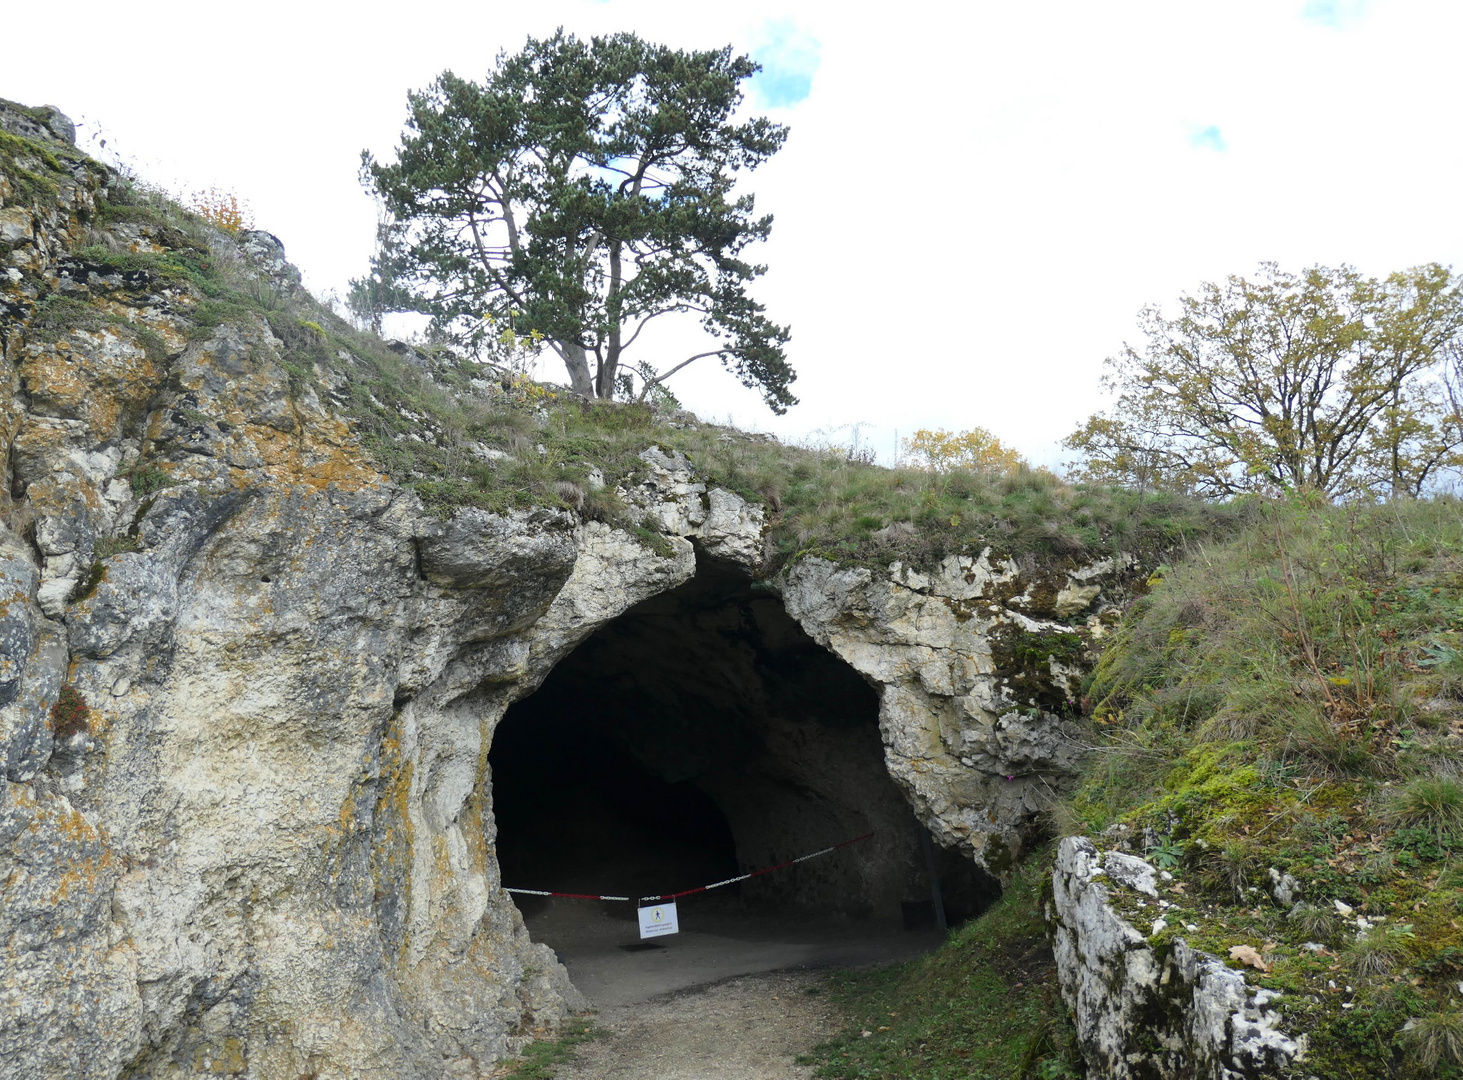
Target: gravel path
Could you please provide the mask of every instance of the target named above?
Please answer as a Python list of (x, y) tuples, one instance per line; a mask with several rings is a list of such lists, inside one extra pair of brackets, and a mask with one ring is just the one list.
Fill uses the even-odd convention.
[(733, 978), (713, 985), (670, 993), (638, 1004), (611, 1007), (602, 1011), (596, 1021), (607, 1037), (581, 1045), (576, 1062), (558, 1069), (557, 1080), (807, 1080), (814, 1074), (811, 1067), (794, 1065), (794, 1058), (835, 1035), (843, 1019), (824, 995), (806, 992), (821, 985), (820, 977), (812, 971), (762, 973)]

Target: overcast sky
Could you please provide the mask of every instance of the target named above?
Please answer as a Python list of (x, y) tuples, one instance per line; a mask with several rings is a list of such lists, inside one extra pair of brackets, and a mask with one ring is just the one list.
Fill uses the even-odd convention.
[[(736, 46), (765, 64), (749, 103), (792, 127), (787, 146), (748, 183), (777, 224), (760, 257), (772, 267), (757, 289), (775, 319), (792, 324), (799, 405), (779, 419), (714, 366), (678, 374), (671, 387), (700, 414), (792, 437), (855, 423), (887, 460), (896, 438), (920, 427), (986, 427), (1039, 463), (1063, 460), (1056, 443), (1097, 406), (1101, 361), (1133, 336), (1137, 309), (1270, 259), (1289, 267), (1347, 262), (1375, 275), (1433, 260), (1457, 266), (1463, 246), (1457, 71), (1463, 12), (1458, 0), (1153, 0), (856, 4), (620, 0), (203, 4), (68, 0), (64, 19), (37, 3), (7, 13), (0, 95), (31, 104), (49, 103), (100, 128), (145, 177), (180, 191), (220, 185), (248, 200), (258, 226), (277, 233), (315, 291), (341, 290), (366, 268), (375, 213), (356, 176), (362, 148), (389, 157), (405, 114), (405, 96), (446, 69), (481, 78), (497, 53), (561, 26), (580, 35), (625, 30), (680, 47)], [(680, 344), (671, 334), (649, 343), (650, 359), (666, 367)]]

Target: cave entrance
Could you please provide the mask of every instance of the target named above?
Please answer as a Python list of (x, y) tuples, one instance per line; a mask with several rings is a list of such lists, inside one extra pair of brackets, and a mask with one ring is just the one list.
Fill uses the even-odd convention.
[[(676, 589), (649, 599), (597, 630), (554, 668), (536, 692), (511, 706), (496, 729), (489, 757), (502, 882), (511, 887), (636, 897), (676, 892), (779, 863), (867, 833), (870, 839), (809, 861), (680, 902), (683, 932), (701, 927), (758, 924), (917, 927), (931, 919), (929, 876), (915, 816), (885, 769), (876, 693), (851, 667), (812, 640), (784, 610), (779, 597), (735, 566), (701, 558), (696, 576)], [(536, 939), (571, 953), (584, 934), (610, 934), (633, 944), (635, 905), (515, 897)], [(951, 921), (977, 915), (1000, 891), (992, 879), (959, 853), (937, 851), (937, 870)]]

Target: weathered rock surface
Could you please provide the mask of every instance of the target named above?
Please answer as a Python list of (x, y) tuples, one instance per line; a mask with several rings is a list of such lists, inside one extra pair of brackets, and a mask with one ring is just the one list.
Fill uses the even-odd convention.
[[(976, 556), (950, 556), (930, 575), (894, 563), (887, 577), (862, 569), (842, 568), (823, 559), (806, 559), (787, 571), (781, 584), (786, 608), (816, 640), (836, 653), (879, 688), (888, 768), (940, 842), (964, 849), (992, 872), (1004, 874), (1024, 847), (1033, 817), (1069, 784), (1083, 752), (1072, 723), (1080, 678), (1082, 644), (1070, 624), (1054, 621), (1067, 583), (1029, 580), (1011, 561), (992, 563), (989, 549)], [(1114, 573), (1119, 567), (1112, 562), (1098, 572)], [(1101, 630), (1096, 614), (1089, 629)]]
[(1219, 958), (1192, 948), (1180, 937), (1154, 942), (1118, 910), (1124, 896), (1155, 920), (1154, 937), (1164, 929), (1156, 884), (1161, 874), (1146, 861), (1118, 852), (1102, 852), (1088, 840), (1068, 837), (1059, 844), (1046, 916), (1051, 925), (1062, 996), (1075, 1018), (1080, 1048), (1093, 1074), (1106, 1080), (1244, 1080), (1280, 1076), (1285, 1068), (1304, 1060), (1306, 1039), (1286, 1033), (1277, 992), (1249, 986), (1243, 972), (1229, 968)]
[[(699, 481), (686, 459), (647, 446), (647, 478), (621, 496), (659, 525), (657, 545), (563, 511), (461, 512), (441, 522), (369, 464), (325, 377), (298, 379), (268, 321), (256, 312), (198, 319), (201, 294), (182, 276), (87, 261), (70, 253), (85, 241), (143, 254), (168, 248), (167, 230), (144, 223), (98, 226), (95, 205), (112, 178), (96, 164), (67, 156), (64, 176), (47, 199), (0, 172), (0, 734), (0, 1061), (15, 1078), (201, 1077), (207, 1075), (428, 1078), (487, 1076), (494, 1061), (581, 1003), (550, 950), (531, 941), (498, 879), (487, 752), (497, 720), (596, 627), (696, 574), (697, 553), (754, 570), (764, 562), (763, 509)], [(1038, 580), (986, 555), (952, 558), (930, 575), (895, 565), (886, 576), (808, 559), (774, 584), (804, 629), (860, 672), (878, 691), (888, 768), (934, 833), (1001, 874), (1023, 844), (1043, 791), (1061, 788), (1078, 758), (1066, 721), (1083, 645), (1066, 619), (1101, 603), (1102, 566)], [(282, 290), (297, 282), (268, 233), (215, 239), (215, 256), (258, 266)], [(23, 135), (64, 145), (65, 125), (33, 113), (0, 112)], [(64, 301), (89, 314), (62, 331), (38, 332), (37, 305)]]
[(18, 135), (42, 142), (53, 142), (65, 145), (74, 145), (76, 140), (75, 124), (55, 106), (26, 107), (0, 98), (0, 129)]

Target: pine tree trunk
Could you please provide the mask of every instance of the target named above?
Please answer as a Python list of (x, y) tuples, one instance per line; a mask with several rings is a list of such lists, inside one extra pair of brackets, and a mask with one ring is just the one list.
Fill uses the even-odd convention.
[(618, 370), (618, 363), (614, 355), (617, 350), (611, 349), (611, 355), (604, 364), (597, 388), (599, 397), (606, 400), (613, 400), (615, 391), (615, 382)]
[(575, 394), (585, 397), (594, 397), (594, 389), (587, 360), (586, 350), (580, 345), (566, 342), (562, 344), (562, 355), (569, 375), (571, 389)]

